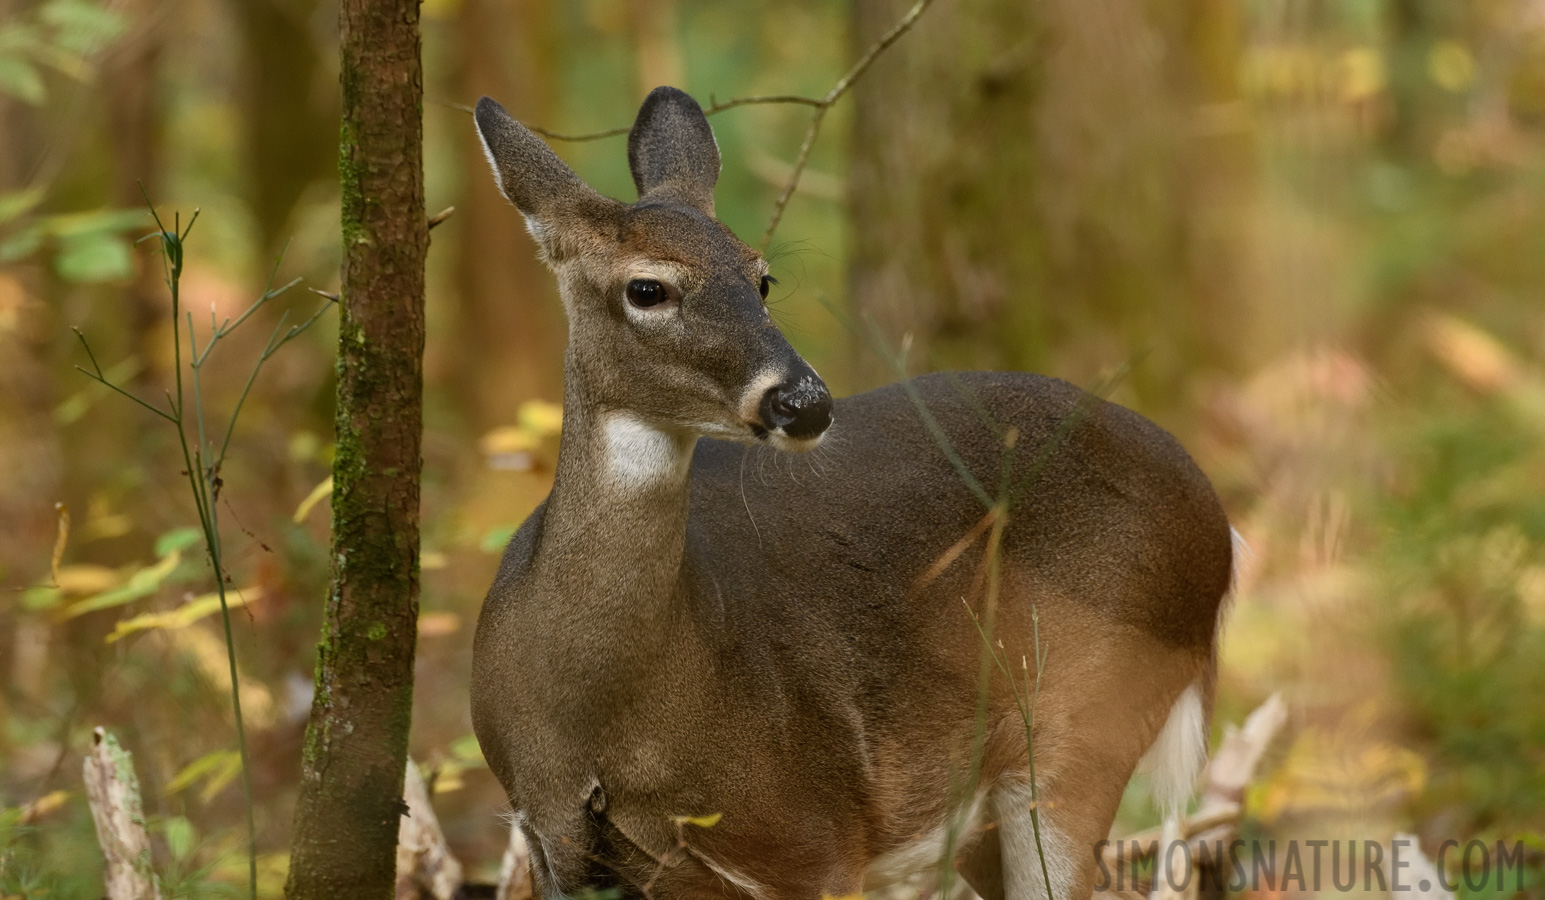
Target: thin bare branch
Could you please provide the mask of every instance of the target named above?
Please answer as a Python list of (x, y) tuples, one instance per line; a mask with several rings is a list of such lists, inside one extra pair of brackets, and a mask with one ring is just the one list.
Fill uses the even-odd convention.
[(933, 0), (918, 0), (890, 30), (871, 46), (861, 58), (822, 100), (823, 105), (829, 106), (841, 98), (867, 70), (881, 54), (893, 44), (911, 28)]
[(209, 346), (213, 346), (214, 341), (227, 335), (236, 329), (255, 312), (269, 301), (283, 294), (301, 282), (302, 277), (296, 277), (289, 282), (278, 288), (268, 288), (244, 311), (233, 321), (227, 319), (220, 327), (211, 341)]
[[(710, 105), (703, 109), (705, 116), (713, 116), (727, 110), (749, 105), (784, 104), (805, 105), (820, 109), (828, 104), (824, 99), (795, 95), (755, 95), (736, 98), (721, 102), (710, 98)], [(547, 139), (568, 142), (586, 142), (624, 135), (631, 131), (631, 125), (597, 131), (571, 134), (556, 131), (530, 123), (523, 123), (528, 130)], [(471, 114), (472, 108), (459, 104), (446, 104)]]
[(721, 103), (710, 96), (710, 105), (705, 111), (705, 115), (711, 116), (724, 111), (746, 105), (773, 104), (789, 104), (819, 107), (823, 105), (823, 100), (799, 95), (761, 95), (735, 98)]
[(760, 240), (759, 248), (762, 253), (766, 253), (773, 235), (780, 222), (787, 205), (797, 188), (803, 172), (807, 165), (825, 115), (830, 105), (824, 103), (816, 108), (787, 181), (775, 202), (772, 214)]
[[(827, 111), (846, 94), (884, 52), (912, 28), (934, 0), (917, 0), (902, 17), (863, 54), (822, 98), (814, 98), (797, 95), (762, 95), (737, 98), (722, 102), (712, 100), (703, 113), (708, 116), (742, 106), (764, 104), (792, 104), (810, 106), (813, 112), (793, 168), (775, 203), (773, 212), (761, 238), (760, 249), (765, 253), (804, 172)], [(569, 142), (587, 142), (628, 134), (632, 126), (624, 126), (586, 133), (564, 133), (529, 123), (523, 123), (530, 131), (550, 140)], [(472, 113), (472, 108), (461, 104), (441, 102), (446, 106)]]
[(595, 132), (576, 134), (559, 133), (540, 126), (526, 124), (528, 130), (550, 140), (569, 142), (586, 142), (628, 134), (632, 126), (618, 127)]
[(92, 365), (92, 371), (76, 365), (76, 369), (96, 381), (129, 399), (153, 413), (167, 420), (175, 423), (177, 419), (172, 414), (157, 408), (135, 395), (114, 384), (106, 378), (85, 337), (78, 327), (72, 327), (72, 331), (77, 335)]
[(760, 250), (765, 254), (787, 206), (795, 191), (806, 166), (826, 113), (865, 73), (880, 55), (910, 30), (933, 0), (918, 0), (895, 25), (870, 47), (854, 65), (817, 104), (795, 163), (783, 190), (774, 205), (774, 209), (760, 242)]

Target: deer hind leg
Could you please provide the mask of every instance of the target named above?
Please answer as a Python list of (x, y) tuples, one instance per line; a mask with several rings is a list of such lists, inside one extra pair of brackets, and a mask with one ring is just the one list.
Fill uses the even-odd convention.
[[(1091, 895), (1097, 872), (1095, 849), (1107, 837), (1126, 786), (1136, 766), (1157, 736), (1200, 726), (1199, 691), (1191, 686), (1204, 675), (1204, 663), (1192, 653), (1148, 645), (1113, 648), (1094, 665), (1079, 666), (1080, 671), (1060, 673), (1039, 697), (1035, 735), (1036, 790), (1032, 788), (1027, 767), (1017, 765), (998, 778), (989, 796), (990, 814), (996, 823), (996, 847), (986, 840), (958, 868), (985, 900), (1084, 900)], [(1186, 720), (1167, 728), (1167, 720)]]

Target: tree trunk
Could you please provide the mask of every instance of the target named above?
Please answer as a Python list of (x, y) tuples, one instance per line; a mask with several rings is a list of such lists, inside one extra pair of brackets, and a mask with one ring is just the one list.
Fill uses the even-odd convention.
[(316, 0), (235, 0), (233, 5), (240, 28), (241, 59), (239, 99), (243, 124), (245, 194), (259, 233), (258, 269), (264, 273), (294, 231), (294, 212), (312, 183), (330, 173), (333, 98), (327, 88), (325, 48), (313, 38), (312, 22), (321, 4)]
[(424, 268), (428, 237), (423, 198), (419, 0), (344, 0), (340, 12), (342, 108), (340, 159), (343, 255), (334, 470), (332, 576), (317, 664), (315, 697), (307, 733), (286, 895), (291, 898), (391, 897), (411, 708), (419, 571), (419, 491), (424, 331)]
[[(137, 25), (119, 47), (107, 76), (107, 119), (112, 130), (113, 202), (124, 209), (143, 209), (147, 196), (153, 201), (160, 200), (161, 130), (161, 105), (156, 102), (159, 66), (166, 23), (174, 17), (155, 15), (158, 0), (129, 0), (120, 8)], [(168, 297), (159, 255), (136, 253), (134, 280), (124, 289), (132, 351), (145, 363), (134, 380), (155, 395), (171, 382), (164, 348), (170, 337), (166, 334)]]
[[(553, 281), (539, 261), (536, 246), (489, 173), (486, 158), (469, 116), (458, 134), (465, 182), (455, 216), (442, 228), (457, 230), (460, 261), (457, 267), (458, 316), (453, 375), (467, 404), (468, 419), (476, 433), (514, 421), (521, 398), (537, 397), (560, 400), (564, 325)], [(555, 41), (550, 20), (555, 11), (546, 0), (463, 0), (459, 11), (460, 95), (469, 105), (482, 95), (494, 96), (521, 120), (545, 124), (551, 121)]]
[[(893, 351), (908, 339), (914, 366), (1040, 369), (1090, 384), (1123, 363), (1133, 364), (1132, 384), (1150, 407), (1178, 395), (1176, 378), (1198, 362), (1219, 362), (1231, 344), (1215, 313), (1237, 299), (1238, 220), (1225, 201), (1237, 199), (1241, 115), (1227, 118), (1238, 64), (1238, 23), (1225, 2), (1131, 4), (1122, 0), (963, 0), (930, 8), (917, 31), (900, 41), (857, 86), (850, 191), (853, 230), (849, 285), (854, 312), (876, 325)], [(909, 0), (859, 0), (855, 7), (855, 54), (869, 45), (909, 7)], [(873, 365), (859, 376), (873, 382), (893, 375)]]

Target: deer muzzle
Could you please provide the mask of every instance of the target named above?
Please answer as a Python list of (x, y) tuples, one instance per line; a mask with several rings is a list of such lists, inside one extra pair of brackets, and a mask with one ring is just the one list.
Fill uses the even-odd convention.
[(797, 441), (809, 441), (820, 437), (831, 424), (833, 401), (825, 384), (814, 371), (805, 366), (803, 371), (797, 372), (789, 379), (768, 389), (760, 401), (758, 411), (764, 427), (770, 432), (780, 434)]

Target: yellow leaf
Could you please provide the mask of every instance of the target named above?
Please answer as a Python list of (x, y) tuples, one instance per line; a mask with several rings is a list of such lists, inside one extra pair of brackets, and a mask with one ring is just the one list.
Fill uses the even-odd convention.
[[(209, 593), (191, 599), (178, 608), (164, 612), (143, 614), (118, 622), (113, 631), (106, 638), (106, 643), (113, 643), (134, 632), (153, 629), (177, 629), (184, 628), (220, 609), (219, 593)], [(246, 588), (227, 591), (227, 607), (234, 608), (244, 606), (261, 598), (263, 589), (255, 585)]]
[(448, 766), (443, 768), (434, 782), (433, 788), (436, 795), (453, 792), (462, 789), (465, 785), (461, 769), (455, 766)]
[(117, 571), (104, 566), (84, 564), (61, 566), (54, 575), (56, 586), (68, 594), (87, 595), (100, 593), (111, 588), (119, 582), (120, 577)]
[(1428, 72), (1433, 81), (1447, 91), (1458, 92), (1468, 87), (1474, 79), (1476, 67), (1474, 57), (1464, 45), (1452, 40), (1441, 40), (1434, 44), (1428, 55)]
[(172, 573), (181, 562), (181, 551), (171, 551), (154, 566), (143, 567), (131, 575), (123, 585), (77, 602), (66, 611), (64, 617), (71, 618), (97, 610), (126, 604), (152, 594), (159, 588), (162, 581)]
[(54, 790), (29, 804), (23, 809), (22, 821), (28, 823), (34, 822), (65, 804), (69, 797), (69, 792), (62, 790)]
[(448, 557), (445, 553), (438, 551), (424, 551), (420, 557), (420, 568), (423, 570), (438, 570), (446, 568), (449, 563)]
[(528, 400), (520, 406), (519, 421), (521, 426), (531, 433), (538, 436), (550, 436), (560, 433), (562, 422), (562, 406), (542, 400)]
[(483, 435), (479, 442), (479, 450), (486, 456), (494, 456), (535, 450), (539, 444), (539, 439), (527, 430), (518, 426), (502, 426), (493, 429)]
[(292, 519), (295, 524), (302, 524), (316, 505), (323, 499), (331, 495), (333, 488), (333, 480), (330, 476), (317, 485), (312, 490), (296, 509)]
[(459, 616), (454, 613), (442, 611), (422, 613), (419, 617), (417, 633), (421, 637), (433, 637), (442, 636), (454, 633), (460, 628), (461, 620)]
[(202, 800), (208, 802), (229, 784), (240, 771), (241, 761), (237, 751), (217, 750), (198, 758), (180, 770), (166, 786), (165, 793), (174, 794), (186, 789), (202, 779), (205, 783), (199, 794)]
[(678, 825), (692, 825), (705, 828), (712, 827), (718, 823), (722, 817), (722, 813), (715, 813), (710, 815), (698, 816), (678, 816), (672, 817), (672, 821)]
[(1489, 393), (1513, 387), (1519, 382), (1522, 374), (1517, 358), (1504, 344), (1488, 332), (1458, 317), (1442, 313), (1431, 313), (1423, 323), (1424, 337), (1430, 351), (1458, 378), (1472, 388)]
[(1378, 50), (1371, 47), (1356, 47), (1345, 52), (1342, 57), (1343, 79), (1342, 89), (1344, 98), (1349, 101), (1358, 101), (1367, 99), (1381, 92), (1386, 85), (1387, 77), (1382, 56)]

